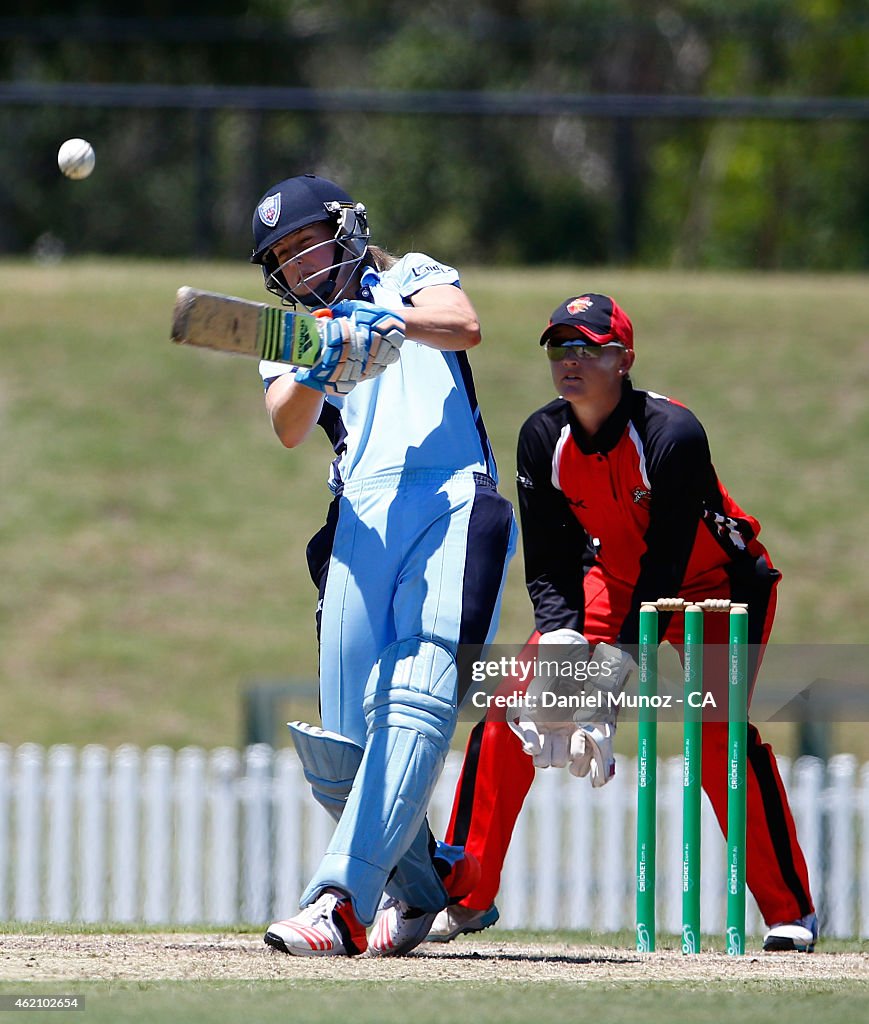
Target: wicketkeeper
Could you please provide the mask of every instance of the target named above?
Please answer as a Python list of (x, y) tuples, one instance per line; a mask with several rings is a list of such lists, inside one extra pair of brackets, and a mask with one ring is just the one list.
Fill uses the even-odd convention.
[[(674, 595), (689, 600), (721, 598), (748, 603), (752, 685), (772, 626), (779, 575), (758, 537), (761, 525), (736, 504), (715, 474), (704, 429), (690, 410), (663, 395), (635, 389), (630, 378), (634, 349), (632, 322), (611, 297), (590, 293), (569, 298), (554, 311), (541, 339), (559, 398), (530, 415), (518, 439), (518, 492), (527, 584), (537, 626), (522, 656), (524, 660), (551, 653), (610, 666), (603, 684), (593, 682), (589, 690), (603, 694), (599, 709), (559, 719), (530, 710), (508, 723), (491, 715), (472, 730), (446, 841), (462, 845), (480, 861), (483, 876), (473, 892), (437, 917), (429, 939), (441, 942), (488, 926), (498, 919), (494, 901), (513, 827), (537, 767), (562, 766), (599, 788), (611, 779), (616, 768), (613, 750), (617, 704), (604, 698), (623, 689), (631, 665), (624, 647), (637, 647), (640, 603)], [(765, 950), (811, 950), (817, 938), (817, 922), (804, 859), (773, 752), (749, 722), (747, 770), (747, 883), (767, 924)], [(723, 829), (727, 818), (727, 720), (721, 713), (703, 717), (702, 782)], [(705, 623), (704, 679), (711, 688), (726, 683), (727, 615), (711, 615)], [(660, 636), (682, 651), (683, 616), (661, 614)], [(536, 679), (532, 690), (551, 688), (551, 679)]]

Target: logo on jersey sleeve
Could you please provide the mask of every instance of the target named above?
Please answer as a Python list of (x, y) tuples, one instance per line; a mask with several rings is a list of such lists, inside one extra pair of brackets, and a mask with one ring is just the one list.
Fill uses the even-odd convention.
[(421, 266), (411, 268), (411, 272), (414, 277), (419, 277), (429, 273), (449, 273), (451, 268), (435, 263), (429, 263)]
[[(746, 549), (746, 540), (743, 534), (743, 528), (745, 524), (734, 518), (712, 510), (706, 510), (703, 518), (712, 523), (711, 527), (720, 540), (729, 542), (732, 546), (741, 551)], [(748, 531), (750, 537), (752, 532)]]

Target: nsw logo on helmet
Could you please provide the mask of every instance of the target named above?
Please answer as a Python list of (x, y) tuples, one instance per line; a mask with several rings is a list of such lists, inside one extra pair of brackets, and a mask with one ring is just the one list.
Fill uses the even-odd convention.
[(281, 211), (281, 194), (279, 192), (265, 198), (257, 208), (257, 213), (259, 218), (263, 224), (270, 228), (275, 227), (279, 220)]

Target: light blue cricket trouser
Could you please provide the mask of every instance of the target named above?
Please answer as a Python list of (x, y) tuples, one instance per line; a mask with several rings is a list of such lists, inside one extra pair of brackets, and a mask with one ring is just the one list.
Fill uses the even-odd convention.
[(322, 603), (320, 669), (322, 724), (362, 746), (365, 752), (341, 818), (324, 857), (301, 900), (305, 906), (326, 886), (337, 886), (351, 893), (359, 920), (368, 924), (374, 917), (387, 879), (402, 857), (425, 824), (426, 809), (454, 732), (459, 698), (455, 657), (459, 644), (482, 646), (495, 636), (507, 565), (515, 549), (517, 531), (510, 503), (498, 494), (490, 478), (467, 471), (450, 475), (431, 469), (349, 482), (342, 495)]

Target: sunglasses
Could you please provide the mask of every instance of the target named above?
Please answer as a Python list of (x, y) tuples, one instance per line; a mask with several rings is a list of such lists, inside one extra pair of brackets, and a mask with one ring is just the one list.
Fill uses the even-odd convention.
[(581, 342), (568, 342), (557, 344), (547, 342), (545, 347), (548, 358), (554, 362), (558, 362), (570, 356), (574, 358), (588, 360), (596, 360), (601, 358), (605, 349), (617, 348), (624, 349), (623, 345), (612, 341), (603, 345)]

